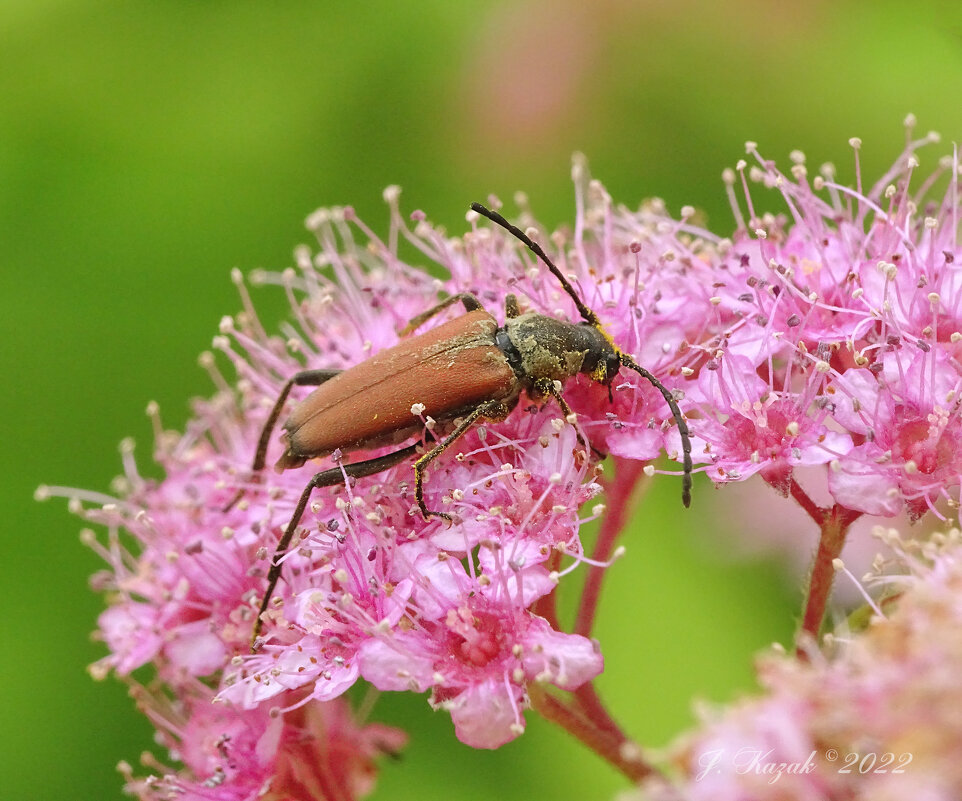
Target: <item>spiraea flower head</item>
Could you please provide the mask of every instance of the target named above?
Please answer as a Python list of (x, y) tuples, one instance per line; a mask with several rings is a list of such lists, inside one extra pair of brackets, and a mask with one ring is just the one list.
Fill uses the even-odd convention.
[[(924, 139), (910, 142), (890, 172), (870, 188), (844, 186), (827, 167), (812, 181), (799, 153), (787, 175), (748, 145), (755, 163), (725, 175), (739, 227), (725, 239), (701, 228), (688, 207), (674, 220), (657, 200), (632, 209), (616, 205), (576, 158), (574, 227), (551, 233), (538, 225), (522, 195), (518, 222), (545, 248), (584, 306), (514, 236), (471, 213), (464, 233), (453, 237), (418, 212), (403, 218), (396, 187), (386, 191), (390, 228), (381, 239), (347, 207), (320, 210), (307, 219), (318, 245), (297, 249), (293, 269), (251, 276), (288, 296), (291, 316), (271, 335), (259, 319), (245, 279), (234, 273), (244, 310), (222, 321), (212, 354), (202, 357), (218, 392), (196, 403), (184, 433), (165, 432), (153, 407), (161, 481), (142, 478), (129, 443), (122, 448), (123, 473), (113, 496), (46, 487), (44, 494), (68, 494), (77, 513), (108, 532), (85, 537), (107, 563), (93, 583), (111, 600), (98, 625), (108, 651), (93, 672), (124, 677), (150, 664), (156, 678), (137, 694), (182, 768), (155, 779), (128, 779), (131, 791), (143, 798), (345, 798), (369, 791), (375, 754), (397, 749), (403, 736), (353, 720), (343, 694), (361, 680), (381, 690), (427, 692), (432, 706), (450, 712), (458, 738), (476, 748), (496, 748), (523, 733), (528, 706), (567, 726), (636, 781), (644, 775), (620, 731), (585, 685), (603, 670), (600, 646), (589, 637), (599, 594), (598, 571), (588, 573), (572, 634), (559, 623), (553, 595), (573, 571), (610, 565), (633, 482), (660, 454), (684, 462), (683, 412), (701, 471), (720, 485), (756, 476), (801, 503), (839, 549), (849, 524), (861, 514), (918, 516), (958, 502), (962, 451), (957, 160), (940, 163), (951, 179), (946, 193), (925, 207), (939, 172), (915, 183)], [(350, 436), (314, 459), (290, 451), (291, 434), (261, 439), (275, 410), (280, 422), (312, 389), (288, 380), (307, 369), (317, 378), (363, 363), (402, 342), (413, 319), (418, 333), (449, 323), (464, 311), (450, 304), (426, 316), (443, 298), (474, 297), (498, 324), (529, 312), (591, 327), (619, 366), (532, 388), (479, 420), (428, 463), (420, 485), (412, 464), (480, 406), (437, 415), (417, 395), (387, 409), (398, 419), (383, 436)], [(764, 735), (787, 757), (799, 753), (818, 710), (773, 692)], [(588, 505), (602, 490), (601, 458), (608, 453), (619, 469), (608, 488), (618, 510), (604, 521), (592, 555), (585, 552), (581, 527), (605, 509)], [(818, 632), (830, 581), (831, 553), (813, 574), (804, 630)], [(802, 467), (821, 478), (836, 507), (819, 508), (799, 485), (795, 472)], [(778, 193), (781, 214), (758, 213), (750, 179)], [(382, 413), (359, 391), (344, 428)], [(770, 687), (810, 682), (807, 674), (778, 667)], [(351, 466), (399, 451), (402, 455), (364, 473)], [(255, 452), (282, 469), (250, 470)], [(631, 367), (631, 358), (662, 382), (660, 389)], [(333, 768), (319, 754), (353, 753)], [(556, 700), (568, 691), (579, 705), (573, 712)], [(225, 358), (238, 378), (232, 385), (221, 369)], [(310, 475), (327, 476), (313, 492)], [(445, 371), (465, 370), (454, 357)], [(288, 407), (273, 408), (289, 389)]]
[(157, 762), (148, 765), (158, 772), (146, 778), (134, 778), (129, 766), (120, 766), (128, 776), (128, 790), (143, 800), (191, 799), (197, 801), (242, 801), (256, 797), (268, 801), (309, 801), (363, 797), (372, 791), (376, 774), (375, 757), (399, 752), (406, 740), (404, 733), (378, 724), (358, 725), (343, 698), (323, 704), (290, 703), (292, 708), (282, 715), (277, 708), (260, 707), (248, 710), (217, 702), (210, 690), (201, 681), (179, 687), (178, 697), (171, 699), (135, 686), (132, 693), (158, 730), (158, 741), (183, 763), (183, 769), (176, 772)]
[[(937, 140), (932, 134), (909, 142), (889, 172), (870, 188), (863, 188), (857, 163), (854, 188), (838, 182), (830, 165), (811, 180), (802, 154), (794, 153), (790, 175), (782, 172), (750, 143), (747, 150), (757, 165), (726, 174), (739, 226), (713, 271), (719, 326), (691, 349), (702, 356), (690, 365), (699, 378), (687, 395), (705, 419), (695, 426), (701, 442), (694, 449), (713, 481), (735, 481), (758, 472), (776, 488), (787, 493), (796, 465), (825, 465), (825, 484), (837, 505), (852, 512), (891, 516), (904, 511), (916, 518), (944, 501), (957, 505), (962, 462), (959, 393), (962, 371), (958, 357), (962, 312), (959, 306), (958, 160), (950, 156), (919, 179), (920, 148)], [(749, 178), (779, 193), (787, 210), (781, 214), (757, 213)], [(942, 196), (932, 189), (947, 172), (951, 180)], [(748, 219), (735, 197), (740, 175)], [(860, 141), (851, 140), (857, 154)]]
[[(388, 237), (381, 239), (347, 208), (320, 210), (307, 221), (319, 245), (297, 249), (295, 269), (253, 275), (253, 283), (277, 286), (290, 299), (291, 315), (279, 335), (269, 335), (257, 315), (246, 281), (234, 272), (244, 311), (223, 321), (213, 343), (239, 377), (232, 387), (210, 353), (201, 358), (219, 390), (211, 399), (195, 401), (193, 417), (182, 434), (165, 431), (152, 405), (161, 481), (142, 478), (130, 442), (122, 447), (124, 471), (114, 496), (47, 488), (71, 496), (77, 512), (107, 530), (106, 539), (85, 535), (108, 565), (94, 582), (111, 599), (99, 625), (109, 653), (93, 667), (98, 677), (112, 672), (124, 678), (150, 664), (158, 679), (136, 692), (184, 769), (158, 780), (129, 779), (132, 791), (146, 798), (192, 792), (202, 784), (211, 798), (240, 798), (261, 785), (282, 794), (295, 779), (315, 787), (317, 798), (342, 797), (325, 790), (319, 773), (291, 778), (290, 749), (349, 749), (370, 727), (331, 723), (348, 719), (342, 695), (359, 680), (384, 690), (430, 692), (430, 704), (450, 712), (458, 738), (476, 748), (496, 748), (522, 733), (533, 684), (573, 691), (603, 670), (600, 645), (582, 634), (565, 633), (545, 601), (568, 575), (590, 560), (581, 541), (580, 527), (603, 509), (583, 510), (601, 491), (599, 453), (651, 461), (666, 449), (681, 453), (666, 399), (633, 373), (616, 377), (609, 387), (581, 375), (562, 386), (568, 412), (549, 399), (522, 396), (506, 419), (476, 424), (431, 463), (423, 484), (426, 505), (451, 517), (423, 519), (416, 504), (413, 457), (372, 475), (351, 477), (345, 466), (420, 440), (426, 449), (452, 429), (451, 419), (434, 420), (415, 401), (396, 442), (348, 442), (313, 468), (250, 472), (262, 430), (286, 380), (302, 369), (347, 369), (400, 342), (407, 323), (446, 296), (469, 291), (502, 323), (507, 294), (515, 294), (521, 309), (579, 323), (572, 300), (516, 239), (470, 215), (467, 233), (453, 238), (415, 212), (408, 223), (399, 212), (397, 189), (384, 193), (392, 214)], [(590, 182), (577, 163), (578, 219), (572, 234), (538, 232), (522, 198), (522, 219), (548, 247), (618, 347), (637, 356), (670, 387), (682, 380), (679, 365), (691, 325), (703, 325), (684, 298), (684, 273), (705, 259), (712, 246), (655, 208), (617, 212), (599, 184)], [(311, 474), (319, 469), (342, 470), (340, 480), (311, 493), (289, 548), (274, 554)], [(251, 635), (272, 559), (280, 559), (281, 576), (263, 613), (259, 636), (251, 649)], [(362, 788), (378, 748), (370, 746), (337, 778)], [(442, 281), (401, 258), (402, 248), (449, 277)], [(425, 331), (463, 313), (452, 309), (418, 325)], [(276, 434), (267, 444), (267, 464), (280, 457), (284, 445)], [(400, 742), (400, 734), (377, 730), (376, 741)], [(293, 387), (293, 403), (311, 390)]]

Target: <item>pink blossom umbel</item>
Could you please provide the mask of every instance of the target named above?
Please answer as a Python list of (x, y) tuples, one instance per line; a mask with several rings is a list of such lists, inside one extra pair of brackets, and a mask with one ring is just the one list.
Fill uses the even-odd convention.
[[(688, 394), (706, 419), (697, 429), (705, 445), (693, 450), (710, 465), (706, 473), (715, 481), (740, 480), (756, 472), (783, 494), (795, 489), (793, 468), (824, 464), (827, 489), (839, 508), (849, 513), (893, 516), (904, 510), (915, 519), (930, 510), (940, 515), (939, 502), (957, 505), (962, 462), (962, 419), (958, 411), (962, 372), (958, 358), (962, 327), (962, 258), (957, 240), (959, 217), (957, 182), (952, 181), (944, 196), (927, 197), (931, 186), (943, 172), (959, 173), (955, 156), (941, 161), (937, 170), (918, 180), (918, 148), (938, 139), (931, 135), (909, 143), (893, 167), (871, 188), (862, 190), (859, 172), (855, 189), (838, 183), (830, 165), (810, 181), (803, 155), (795, 152), (790, 176), (760, 156), (753, 142), (747, 147), (758, 166), (739, 165), (750, 219), (738, 228), (724, 257), (710, 272), (717, 310), (727, 321), (714, 340), (702, 340), (697, 385)], [(788, 210), (778, 215), (757, 213), (747, 187), (746, 174), (779, 192)], [(736, 172), (725, 174), (735, 203)]]
[[(106, 529), (106, 537), (85, 536), (108, 566), (93, 582), (110, 599), (98, 630), (109, 651), (93, 672), (127, 677), (149, 664), (155, 678), (135, 693), (178, 767), (147, 766), (160, 776), (128, 779), (128, 789), (142, 799), (352, 799), (370, 792), (376, 755), (402, 747), (404, 734), (357, 719), (342, 696), (360, 680), (380, 690), (427, 692), (432, 707), (450, 712), (458, 739), (475, 748), (496, 748), (523, 733), (528, 706), (561, 724), (636, 782), (652, 771), (588, 685), (604, 669), (599, 644), (589, 638), (599, 597), (598, 570), (619, 554), (618, 539), (634, 481), (663, 453), (680, 462), (682, 441), (665, 397), (634, 371), (623, 370), (608, 387), (579, 375), (560, 388), (574, 415), (523, 396), (506, 420), (476, 425), (431, 463), (424, 483), (425, 505), (452, 518), (424, 520), (417, 509), (412, 462), (314, 491), (283, 562), (252, 649), (252, 632), (276, 548), (312, 473), (389, 453), (403, 442), (351, 453), (350, 445), (302, 469), (250, 471), (262, 428), (285, 382), (299, 370), (351, 367), (400, 342), (399, 330), (444, 297), (470, 292), (502, 323), (508, 293), (526, 310), (579, 323), (573, 300), (519, 241), (471, 213), (464, 234), (452, 237), (415, 211), (409, 223), (399, 212), (399, 189), (390, 188), (390, 231), (382, 240), (347, 207), (317, 211), (307, 222), (319, 245), (296, 250), (296, 268), (251, 277), (286, 294), (292, 312), (277, 334), (266, 333), (239, 272), (242, 313), (223, 320), (214, 345), (238, 377), (231, 385), (210, 353), (202, 358), (218, 390), (210, 400), (198, 400), (183, 434), (164, 431), (154, 407), (159, 482), (141, 477), (129, 442), (122, 448), (124, 471), (113, 496), (44, 487), (43, 494), (68, 494), (77, 513)], [(632, 210), (615, 204), (578, 157), (573, 169), (576, 197), (574, 228), (552, 234), (538, 227), (521, 195), (515, 220), (533, 231), (616, 345), (665, 384), (687, 418), (699, 470), (720, 486), (756, 476), (806, 510), (821, 533), (800, 638), (813, 653), (831, 587), (833, 563), (859, 515), (941, 515), (958, 504), (962, 457), (962, 254), (958, 245), (958, 163), (954, 155), (919, 181), (919, 148), (935, 139), (910, 140), (891, 170), (870, 188), (842, 184), (829, 166), (813, 179), (798, 152), (787, 175), (748, 144), (752, 160), (724, 176), (738, 227), (728, 238), (703, 230), (687, 207), (673, 220), (657, 200)], [(783, 660), (765, 674), (773, 695), (726, 720), (719, 736), (736, 742), (745, 728), (792, 759), (826, 729), (812, 705), (857, 696), (866, 715), (882, 712), (869, 652), (889, 666), (909, 709), (922, 709), (904, 662), (885, 650), (884, 628), (850, 658), (858, 662), (859, 679), (814, 660), (809, 668)], [(569, 574), (586, 566), (590, 571), (572, 634), (557, 619), (554, 590)], [(603, 513), (600, 457), (609, 453), (619, 469), (593, 559), (581, 541), (581, 525)], [(432, 420), (414, 403), (406, 442), (429, 446), (450, 431), (451, 420)], [(779, 214), (757, 212), (752, 180), (774, 191)], [(924, 672), (926, 649), (905, 635), (912, 669)], [(926, 673), (926, 682), (958, 706), (941, 677)], [(424, 331), (462, 313), (453, 307), (420, 326)], [(721, 782), (715, 798), (752, 798)], [(930, 196), (942, 171), (952, 177), (944, 194)], [(277, 436), (268, 444), (268, 466), (284, 449)], [(820, 784), (799, 784), (799, 797), (817, 797)], [(956, 637), (930, 623), (934, 639)], [(310, 390), (294, 386), (292, 404)]]
[[(250, 466), (264, 422), (286, 379), (303, 368), (347, 368), (394, 344), (406, 323), (447, 294), (470, 291), (502, 321), (506, 293), (516, 293), (523, 307), (577, 322), (577, 313), (555, 280), (509, 235), (471, 218), (471, 230), (453, 239), (415, 213), (411, 229), (398, 211), (398, 190), (385, 193), (392, 214), (388, 238), (382, 241), (346, 208), (320, 210), (307, 221), (320, 247), (296, 251), (296, 269), (254, 275), (254, 283), (277, 285), (290, 299), (291, 315), (280, 336), (266, 334), (239, 273), (234, 274), (245, 310), (223, 321), (213, 346), (228, 358), (239, 380), (231, 387), (208, 353), (202, 360), (220, 391), (211, 399), (198, 401), (184, 434), (163, 431), (155, 407), (156, 459), (165, 472), (161, 482), (142, 479), (128, 442), (117, 497), (47, 488), (44, 493), (71, 494), (78, 513), (107, 529), (106, 540), (86, 537), (109, 566), (94, 582), (112, 601), (100, 620), (100, 635), (110, 651), (93, 670), (123, 676), (150, 664), (158, 679), (135, 692), (182, 768), (146, 779), (129, 778), (129, 788), (141, 798), (198, 797), (222, 799), (272, 797), (343, 799), (367, 793), (375, 754), (400, 748), (402, 734), (354, 721), (341, 696), (360, 679), (382, 690), (430, 692), (430, 704), (451, 714), (458, 739), (476, 748), (497, 748), (523, 732), (532, 683), (573, 691), (603, 671), (599, 644), (583, 635), (567, 633), (537, 611), (563, 578), (586, 561), (579, 527), (602, 510), (580, 511), (600, 493), (598, 453), (650, 460), (666, 449), (678, 454), (670, 411), (661, 396), (634, 374), (619, 377), (610, 389), (578, 377), (563, 388), (575, 415), (566, 419), (553, 402), (537, 406), (524, 397), (504, 422), (476, 426), (432, 464), (424, 485), (427, 506), (451, 514), (452, 522), (422, 518), (416, 507), (411, 463), (314, 492), (290, 549), (252, 651), (251, 634), (271, 558), (311, 472), (356, 460), (357, 454), (336, 452), (317, 468), (251, 475)], [(588, 185), (582, 165), (577, 166), (579, 214), (572, 240), (539, 234), (588, 303), (598, 310), (614, 340), (672, 386), (687, 329), (675, 318), (696, 319), (684, 300), (684, 265), (702, 245), (680, 243), (681, 222), (659, 230), (660, 213), (616, 214), (599, 184)], [(444, 282), (400, 260), (400, 244), (451, 276)], [(414, 404), (409, 412), (425, 443), (446, 431)], [(312, 754), (347, 748), (357, 755), (332, 772)], [(658, 292), (665, 318), (646, 308), (645, 291)], [(643, 255), (641, 239), (662, 254), (677, 253), (678, 259)], [(296, 753), (313, 764), (303, 776), (292, 762)], [(268, 450), (268, 465), (282, 452), (277, 434)], [(459, 313), (454, 310), (424, 324), (434, 326)], [(391, 451), (396, 445), (368, 451), (361, 459)], [(295, 387), (295, 400), (310, 391)]]

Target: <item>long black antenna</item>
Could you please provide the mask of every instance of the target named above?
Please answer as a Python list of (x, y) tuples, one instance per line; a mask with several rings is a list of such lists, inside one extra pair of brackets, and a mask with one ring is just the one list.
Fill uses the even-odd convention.
[[(691, 502), (692, 470), (690, 431), (673, 394), (650, 372), (636, 363), (633, 358), (612, 344), (621, 364), (636, 372), (648, 381), (658, 390), (665, 400), (677, 425), (682, 445), (683, 469), (682, 500), (685, 507), (689, 507)], [(526, 235), (521, 229), (507, 221), (502, 215), (487, 208), (478, 202), (473, 202), (471, 209), (504, 228), (528, 247), (552, 272), (572, 299), (584, 320), (599, 330), (603, 330), (600, 319), (581, 299), (574, 288), (540, 246)]]
[(685, 507), (690, 507), (691, 499), (692, 475), (692, 465), (690, 431), (673, 395), (670, 390), (666, 387), (650, 372), (636, 363), (632, 358), (619, 350), (619, 358), (622, 364), (638, 373), (652, 384), (661, 394), (670, 408), (673, 417), (677, 425), (681, 440), (683, 461), (682, 494), (682, 500)]
[(594, 326), (600, 328), (601, 324), (599, 319), (595, 314), (582, 300), (574, 288), (558, 268), (549, 258), (541, 247), (527, 236), (521, 229), (507, 221), (502, 215), (485, 207), (479, 203), (475, 202), (471, 204), (471, 209), (484, 216), (504, 228), (528, 247), (549, 269), (572, 299), (584, 320)]

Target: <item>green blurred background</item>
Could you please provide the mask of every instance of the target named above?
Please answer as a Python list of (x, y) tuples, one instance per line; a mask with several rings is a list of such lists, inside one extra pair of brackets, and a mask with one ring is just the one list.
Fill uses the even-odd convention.
[[(118, 759), (136, 760), (151, 738), (118, 682), (92, 683), (84, 667), (103, 653), (88, 637), (102, 603), (86, 586), (99, 562), (76, 541), (81, 524), (59, 500), (37, 505), (31, 495), (41, 482), (106, 490), (119, 465), (116, 443), (133, 434), (145, 465), (151, 439), (143, 408), (156, 399), (167, 427), (183, 427), (190, 397), (211, 392), (195, 358), (207, 347), (221, 316), (238, 309), (229, 269), (284, 268), (294, 245), (307, 240), (301, 220), (320, 204), (352, 204), (378, 232), (387, 228), (380, 190), (391, 182), (404, 186), (403, 204), (460, 231), (468, 201), (525, 189), (540, 217), (551, 226), (571, 219), (570, 154), (581, 149), (617, 201), (662, 195), (674, 213), (685, 203), (698, 206), (719, 233), (732, 225), (719, 174), (742, 156), (746, 138), (784, 163), (791, 148), (805, 149), (813, 165), (833, 159), (850, 178), (849, 136), (862, 136), (865, 173), (874, 177), (900, 150), (907, 111), (951, 141), (962, 133), (962, 14), (957, 3), (835, 2), (593, 2), (188, 2), (184, 0), (1, 0), (0, 5), (0, 432), (5, 658), (0, 659), (0, 749), (5, 799), (120, 799)], [(610, 667), (599, 684), (617, 714), (643, 743), (662, 744), (691, 719), (691, 698), (723, 700), (752, 687), (750, 656), (769, 641), (791, 639), (800, 590), (766, 562), (718, 563), (710, 487), (696, 486), (695, 509), (682, 515), (674, 482), (661, 481), (628, 540), (629, 555), (612, 572), (599, 630)], [(413, 742), (401, 763), (386, 766), (375, 798), (490, 798), (606, 798), (624, 785), (619, 777), (560, 733), (533, 719), (526, 737), (494, 754), (459, 747), (446, 714), (432, 715), (421, 697), (389, 697), (378, 707), (379, 716), (410, 728)], [(263, 309), (281, 308), (269, 290), (255, 294)]]

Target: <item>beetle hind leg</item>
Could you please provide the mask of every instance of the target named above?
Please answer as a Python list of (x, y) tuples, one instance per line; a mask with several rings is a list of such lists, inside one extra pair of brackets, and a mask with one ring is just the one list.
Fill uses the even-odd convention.
[[(316, 369), (300, 371), (290, 378), (284, 385), (261, 431), (251, 470), (252, 481), (257, 482), (259, 474), (265, 466), (267, 449), (269, 445), (270, 439), (280, 414), (293, 386), (319, 386), (342, 371), (338, 369)], [(245, 493), (245, 489), (240, 489), (226, 506), (221, 510), (225, 513), (229, 511), (238, 503)]]
[(255, 652), (263, 622), (262, 617), (268, 606), (282, 572), (282, 558), (287, 553), (294, 534), (315, 489), (336, 485), (343, 480), (345, 475), (349, 478), (358, 478), (376, 474), (404, 461), (416, 453), (416, 444), (376, 458), (327, 469), (314, 475), (305, 487), (301, 494), (294, 512), (281, 538), (276, 545), (267, 576), (267, 587), (264, 593), (255, 619), (251, 642), (251, 651)]

